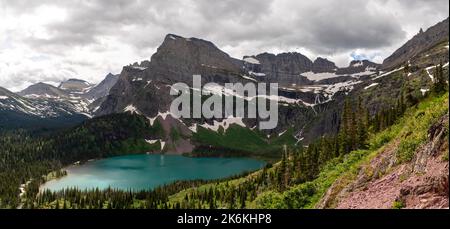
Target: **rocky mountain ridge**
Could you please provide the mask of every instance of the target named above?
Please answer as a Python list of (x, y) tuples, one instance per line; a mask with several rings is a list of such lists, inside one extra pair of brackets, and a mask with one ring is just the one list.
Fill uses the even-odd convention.
[[(61, 83), (59, 87), (44, 83), (37, 83), (17, 93), (10, 92), (2, 87), (0, 91), (1, 96), (0, 107), (0, 111), (3, 116), (0, 122), (0, 127), (15, 127), (17, 126), (26, 128), (30, 127), (39, 126), (46, 127), (41, 123), (49, 123), (49, 125), (56, 126), (60, 123), (68, 124), (73, 123), (78, 123), (83, 120), (92, 117), (91, 115), (96, 104), (103, 102), (102, 98), (108, 94), (111, 87), (117, 82), (118, 76), (110, 74), (98, 85), (93, 85), (85, 81), (76, 79), (70, 79)], [(25, 121), (26, 125), (20, 124)]]
[(383, 61), (382, 68), (385, 69), (391, 69), (399, 65), (404, 64), (410, 59), (414, 58), (419, 54), (428, 49), (442, 42), (448, 41), (449, 33), (449, 18), (444, 20), (426, 30), (424, 33), (422, 29), (416, 35)]

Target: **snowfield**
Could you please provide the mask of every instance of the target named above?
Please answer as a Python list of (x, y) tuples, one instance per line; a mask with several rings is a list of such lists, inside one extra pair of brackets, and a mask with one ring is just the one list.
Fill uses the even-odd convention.
[(128, 106), (124, 108), (124, 112), (131, 112), (132, 114), (137, 113), (135, 114), (140, 114), (140, 113), (137, 108), (133, 105), (128, 105)]
[(381, 73), (383, 74), (377, 76), (372, 79), (372, 80), (376, 80), (385, 76), (387, 76), (394, 73), (404, 69), (404, 67), (400, 67), (400, 68), (395, 69), (391, 71), (385, 73)]
[(320, 73), (308, 72), (304, 72), (306, 73), (302, 73), (301, 75), (307, 78), (311, 81), (316, 81), (333, 78), (339, 77), (344, 75), (336, 75), (335, 73), (331, 72)]
[(220, 127), (223, 127), (225, 131), (233, 124), (236, 124), (243, 127), (246, 127), (242, 120), (242, 117), (235, 117), (231, 116), (227, 118), (222, 120), (221, 122), (216, 121), (215, 120), (213, 125), (211, 125), (207, 123), (200, 125), (205, 128), (212, 130), (216, 132), (218, 131)]
[(260, 64), (259, 60), (255, 59), (257, 58), (250, 57), (246, 57), (248, 58), (244, 58), (243, 60), (248, 63), (253, 64), (259, 65)]
[(379, 83), (374, 83), (370, 84), (370, 85), (365, 87), (364, 90), (366, 90), (372, 87), (376, 87), (375, 86), (379, 85)]

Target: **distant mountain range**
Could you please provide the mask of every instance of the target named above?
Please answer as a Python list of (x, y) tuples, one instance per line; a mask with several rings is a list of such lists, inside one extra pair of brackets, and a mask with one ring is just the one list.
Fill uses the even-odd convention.
[(27, 128), (64, 127), (79, 123), (87, 118), (91, 118), (92, 108), (89, 106), (108, 94), (112, 86), (116, 83), (118, 76), (116, 75), (108, 74), (104, 80), (97, 85), (93, 85), (85, 81), (76, 79), (70, 79), (63, 82), (57, 87), (44, 83), (37, 83), (17, 93), (11, 92), (4, 88), (0, 88), (0, 129), (5, 128)]

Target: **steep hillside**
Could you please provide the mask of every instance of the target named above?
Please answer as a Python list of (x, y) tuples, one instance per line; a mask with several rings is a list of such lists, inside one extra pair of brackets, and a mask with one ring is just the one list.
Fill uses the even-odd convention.
[[(296, 181), (297, 173), (291, 168), (298, 168), (295, 154), (288, 159), (242, 178), (216, 183), (207, 184), (185, 190), (169, 197), (169, 206), (177, 206), (181, 208), (211, 208), (273, 208), (389, 208), (398, 207), (421, 208), (448, 208), (448, 95), (426, 98), (417, 106), (407, 110), (403, 118), (399, 119), (396, 124), (382, 131), (371, 136), (368, 141), (368, 149), (354, 151), (331, 160), (324, 165), (320, 167), (320, 174), (315, 178), (307, 182)], [(207, 193), (215, 193), (216, 197), (212, 205)], [(287, 182), (292, 185), (283, 187)]]
[(449, 208), (449, 193), (448, 130), (448, 96), (443, 100), (437, 100), (421, 104), (420, 108), (412, 112), (402, 122), (402, 126), (393, 127), (389, 134), (395, 134), (392, 139), (378, 150), (364, 156), (361, 163), (355, 163), (356, 167), (350, 172), (339, 177), (328, 190), (316, 207), (323, 208)]
[(390, 56), (384, 60), (383, 65), (382, 64), (383, 69), (391, 69), (397, 66), (405, 63), (409, 60), (413, 58), (417, 55), (430, 48), (442, 42), (447, 41), (448, 43), (449, 35), (449, 17), (443, 21), (431, 27), (424, 32), (422, 30), (410, 40)]

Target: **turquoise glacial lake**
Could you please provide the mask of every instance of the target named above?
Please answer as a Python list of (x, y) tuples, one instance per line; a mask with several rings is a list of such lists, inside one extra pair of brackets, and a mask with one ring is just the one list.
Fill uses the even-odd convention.
[(242, 173), (246, 171), (253, 171), (263, 167), (266, 162), (245, 158), (193, 158), (174, 155), (128, 155), (92, 161), (80, 165), (67, 167), (68, 175), (56, 180), (52, 180), (44, 184), (40, 189), (48, 189), (55, 191), (71, 187), (76, 187), (80, 189), (92, 189), (94, 188), (105, 189), (109, 187), (126, 190), (147, 190), (179, 180), (191, 180), (200, 179), (209, 180), (228, 177)]

